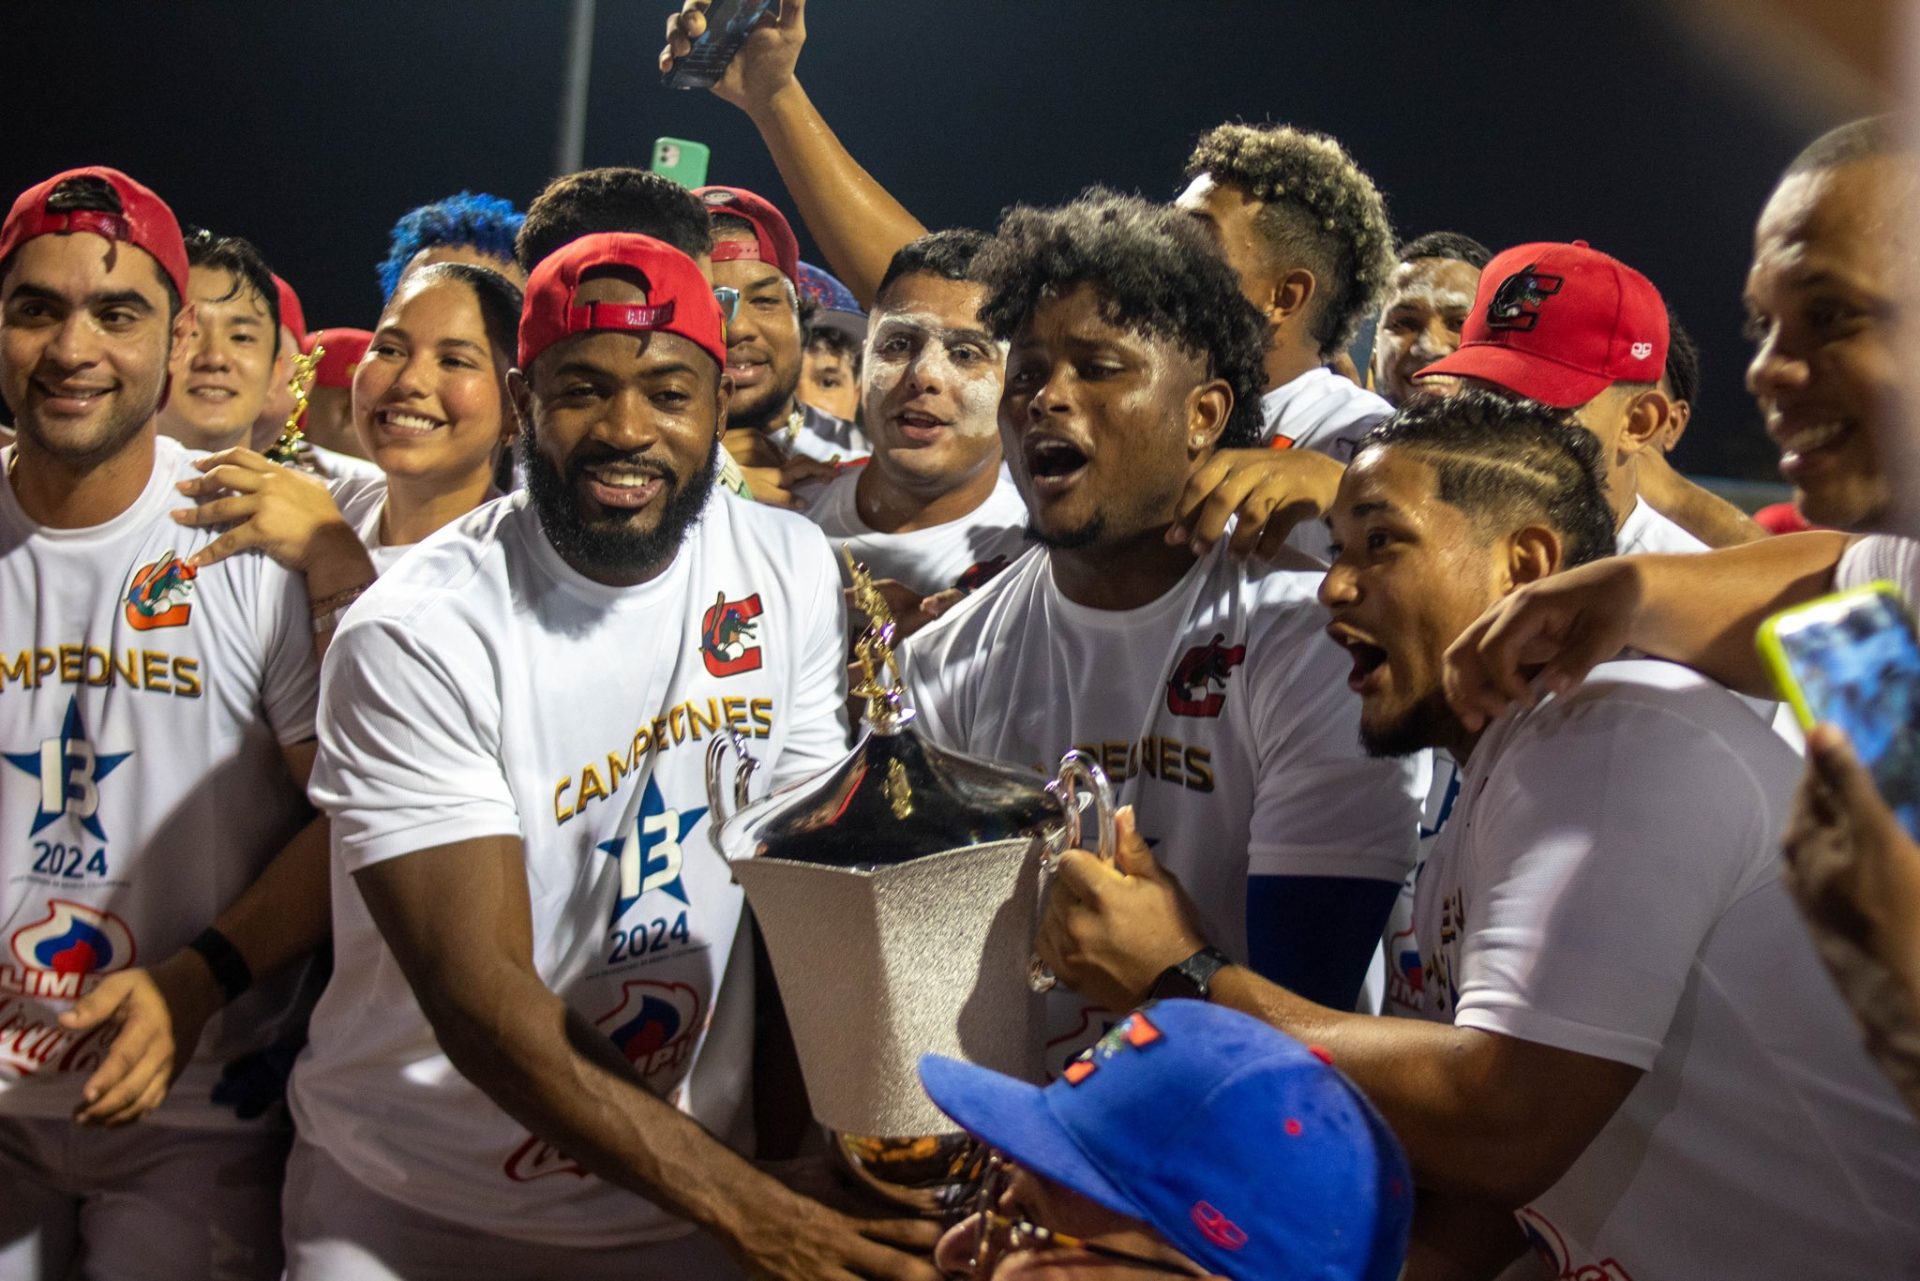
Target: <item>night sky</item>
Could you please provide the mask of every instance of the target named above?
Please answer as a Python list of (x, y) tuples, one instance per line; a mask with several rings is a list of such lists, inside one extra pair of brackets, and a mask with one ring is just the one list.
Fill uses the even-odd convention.
[[(1697, 472), (1772, 480), (1774, 454), (1741, 387), (1740, 293), (1754, 216), (1779, 169), (1825, 122), (1768, 101), (1641, 6), (1621, 0), (1321, 0), (1182, 0), (813, 0), (801, 78), (854, 154), (927, 224), (991, 227), (1001, 207), (1018, 200), (1057, 202), (1094, 181), (1168, 198), (1195, 135), (1225, 118), (1289, 121), (1339, 135), (1383, 189), (1400, 235), (1450, 227), (1498, 247), (1526, 240), (1583, 238), (1647, 272), (1703, 346), (1706, 387), (1679, 462)], [(522, 207), (552, 171), (568, 8), (566, 0), (333, 0), (326, 4), (69, 0), (59, 5), (9, 5), (4, 86), (11, 109), (0, 157), (0, 187), (11, 193), (72, 164), (113, 163), (157, 188), (185, 220), (250, 237), (302, 294), (310, 324), (371, 324), (380, 301), (373, 271), (397, 214), (464, 186), (508, 196)], [(585, 163), (645, 165), (656, 135), (696, 138), (713, 146), (712, 180), (755, 188), (787, 203), (772, 166), (745, 116), (707, 94), (664, 90), (653, 67), (670, 4), (600, 0)]]

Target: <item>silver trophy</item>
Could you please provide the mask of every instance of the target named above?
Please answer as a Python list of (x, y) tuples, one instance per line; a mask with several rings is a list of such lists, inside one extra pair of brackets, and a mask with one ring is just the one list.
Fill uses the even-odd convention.
[[(707, 760), (712, 841), (743, 888), (763, 932), (794, 1035), (812, 1109), (856, 1182), (896, 1203), (926, 1213), (948, 1208), (974, 1165), (974, 1146), (925, 1098), (914, 1068), (922, 1054), (944, 1053), (1030, 1081), (1041, 1079), (1042, 1002), (1052, 978), (1033, 956), (1032, 942), (1048, 877), (1059, 854), (1081, 844), (1083, 808), (1092, 807), (1100, 854), (1111, 858), (1113, 795), (1102, 770), (1082, 752), (1067, 753), (1053, 778), (945, 749), (920, 737), (894, 661), (892, 617), (862, 567), (853, 565), (856, 598), (871, 622), (855, 647), (866, 679), (852, 693), (866, 700), (865, 727), (853, 751), (824, 773), (748, 804), (746, 789), (755, 765), (740, 739), (715, 739)], [(728, 780), (726, 758), (730, 749), (741, 757)]]

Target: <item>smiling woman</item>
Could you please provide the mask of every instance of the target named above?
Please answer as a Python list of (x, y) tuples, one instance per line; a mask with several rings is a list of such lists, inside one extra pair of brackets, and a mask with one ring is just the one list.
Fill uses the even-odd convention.
[(505, 389), (522, 295), (503, 275), (465, 263), (438, 263), (414, 270), (389, 300), (366, 354), (353, 376), (353, 419), (364, 448), (385, 475), (377, 479), (348, 478), (334, 484), (334, 496), (381, 571), (413, 544), (499, 493), (493, 482), (502, 452), (510, 447), (518, 426)]
[(317, 478), (276, 465), (252, 449), (234, 448), (196, 461), (203, 477), (180, 488), (200, 505), (174, 513), (182, 525), (231, 527), (202, 553), (202, 567), (249, 547), (313, 577), (360, 585), (334, 598), (331, 610), (315, 612), (334, 618), (364, 589), (369, 569), (384, 571), (411, 545), (495, 496), (493, 472), (516, 427), (504, 386), (521, 294), (511, 283), (489, 269), (453, 263), (430, 265), (411, 276), (388, 304), (373, 342), (354, 377), (354, 413), (357, 426), (384, 475), (372, 480), (349, 476), (325, 485)]

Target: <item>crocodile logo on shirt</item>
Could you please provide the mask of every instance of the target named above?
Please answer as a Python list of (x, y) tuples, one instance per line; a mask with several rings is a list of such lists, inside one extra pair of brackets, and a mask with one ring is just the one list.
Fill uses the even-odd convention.
[(130, 579), (126, 594), (124, 611), (127, 622), (137, 631), (188, 625), (191, 614), (190, 597), (197, 571), (169, 549), (158, 559), (135, 570)]
[(1209, 643), (1189, 649), (1175, 666), (1167, 684), (1167, 709), (1174, 715), (1190, 717), (1218, 717), (1224, 708), (1228, 681), (1234, 669), (1245, 661), (1246, 645), (1226, 646), (1224, 633), (1216, 633)]
[(700, 641), (703, 661), (708, 672), (715, 677), (728, 677), (760, 669), (762, 665), (762, 648), (755, 643), (758, 625), (755, 621), (762, 613), (761, 601), (757, 593), (740, 600), (729, 600), (722, 591), (715, 602), (703, 615)]

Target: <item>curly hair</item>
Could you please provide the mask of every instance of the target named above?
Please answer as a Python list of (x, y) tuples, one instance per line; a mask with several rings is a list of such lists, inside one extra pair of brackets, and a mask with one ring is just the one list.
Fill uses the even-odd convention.
[(1484, 389), (1469, 389), (1447, 398), (1420, 398), (1399, 409), (1361, 439), (1354, 457), (1373, 449), (1401, 449), (1417, 453), (1436, 473), (1438, 499), (1466, 513), (1481, 528), (1506, 533), (1532, 522), (1544, 522), (1563, 538), (1563, 570), (1611, 555), (1616, 547), (1613, 517), (1607, 500), (1600, 442), (1568, 413), (1533, 401)]
[(1103, 316), (1114, 325), (1167, 340), (1208, 365), (1211, 376), (1227, 381), (1235, 403), (1218, 443), (1222, 449), (1257, 445), (1262, 425), (1260, 402), (1268, 337), (1264, 319), (1242, 293), (1233, 272), (1201, 230), (1165, 206), (1095, 186), (1071, 203), (1051, 210), (1017, 205), (1004, 214), (996, 237), (974, 264), (990, 291), (979, 317), (1000, 340), (1010, 339), (1044, 300), (1064, 294), (1079, 284), (1091, 284), (1101, 295)]
[(706, 207), (688, 189), (657, 173), (632, 167), (607, 167), (571, 173), (551, 180), (532, 202), (514, 245), (520, 267), (527, 272), (559, 248), (582, 236), (605, 232), (630, 232), (654, 237), (697, 259), (711, 254), (713, 243)]
[(454, 195), (409, 211), (398, 220), (390, 232), (388, 254), (376, 267), (384, 301), (390, 298), (408, 264), (422, 250), (443, 245), (463, 245), (507, 263), (514, 260), (514, 241), (525, 219), (509, 201), (496, 196), (462, 190)]
[(1253, 220), (1275, 264), (1311, 269), (1323, 290), (1310, 330), (1323, 356), (1332, 357), (1349, 346), (1365, 316), (1374, 308), (1395, 263), (1394, 238), (1382, 196), (1338, 141), (1329, 136), (1284, 125), (1259, 126), (1229, 122), (1202, 135), (1187, 163), (1188, 180), (1203, 174), (1241, 189), (1265, 206)]

